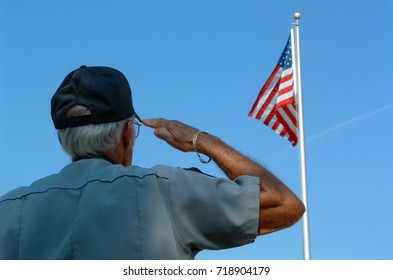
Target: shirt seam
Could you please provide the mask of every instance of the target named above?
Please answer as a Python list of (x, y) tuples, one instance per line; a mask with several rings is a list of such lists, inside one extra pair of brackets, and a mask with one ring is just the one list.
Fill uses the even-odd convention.
[[(192, 259), (193, 254), (192, 249), (187, 246), (186, 246), (178, 227), (178, 223), (176, 220), (176, 215), (174, 215), (174, 212), (172, 200), (171, 183), (170, 185), (171, 180), (168, 180), (168, 194), (170, 205), (171, 215), (173, 219), (176, 232), (179, 237), (181, 243), (184, 249), (189, 253), (190, 259)], [(170, 174), (172, 171), (173, 170), (170, 170)]]
[(139, 245), (140, 259), (143, 259), (144, 254), (143, 249), (143, 241), (142, 230), (141, 226), (142, 222), (141, 216), (139, 196), (139, 189), (137, 186), (136, 191), (136, 205), (138, 225), (138, 231)]
[(23, 207), (25, 199), (23, 197), (19, 213), (18, 219), (19, 225), (18, 233), (17, 248), (17, 258), (15, 259), (19, 259), (20, 253), (20, 242), (21, 238), (22, 224), (22, 215)]
[(159, 175), (154, 173), (150, 173), (148, 174), (143, 175), (145, 176), (127, 175), (128, 174), (122, 175), (117, 177), (112, 180), (108, 180), (94, 179), (88, 181), (84, 184), (82, 186), (76, 187), (50, 187), (42, 191), (29, 192), (29, 193), (12, 198), (7, 198), (0, 201), (0, 203), (4, 203), (3, 202), (16, 200), (23, 199), (31, 195), (38, 194), (42, 194), (47, 192), (51, 190), (80, 190), (86, 187), (91, 183), (95, 182), (108, 183), (112, 183), (122, 178), (137, 178), (142, 179), (149, 176), (155, 176), (160, 179), (170, 179), (168, 178), (163, 176), (159, 176)]
[(73, 230), (72, 230), (70, 239), (71, 245), (71, 257), (72, 259), (76, 259), (77, 251), (76, 247), (77, 247), (74, 240), (75, 227), (76, 221), (77, 220), (79, 211), (78, 210), (80, 205), (80, 201), (82, 196), (82, 188), (79, 188), (79, 195), (78, 199), (76, 213), (73, 222)]

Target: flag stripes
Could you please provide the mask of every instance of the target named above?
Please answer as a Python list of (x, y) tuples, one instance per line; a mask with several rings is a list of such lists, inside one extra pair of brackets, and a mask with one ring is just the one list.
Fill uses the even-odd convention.
[(298, 139), (297, 134), (297, 112), (295, 96), (295, 89), (294, 85), (295, 81), (293, 69), (294, 60), (292, 58), (291, 35), (277, 65), (262, 88), (248, 115), (263, 122), (263, 123), (271, 128), (278, 134), (291, 142), (294, 147), (297, 143)]

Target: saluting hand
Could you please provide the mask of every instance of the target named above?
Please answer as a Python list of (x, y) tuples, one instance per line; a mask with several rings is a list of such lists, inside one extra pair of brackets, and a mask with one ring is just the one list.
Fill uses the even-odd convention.
[(168, 144), (177, 149), (184, 152), (188, 152), (193, 151), (193, 138), (198, 130), (179, 121), (175, 120), (169, 120), (161, 118), (156, 118), (154, 119), (147, 119), (143, 120), (143, 124), (154, 129), (154, 134), (159, 138), (167, 142)]

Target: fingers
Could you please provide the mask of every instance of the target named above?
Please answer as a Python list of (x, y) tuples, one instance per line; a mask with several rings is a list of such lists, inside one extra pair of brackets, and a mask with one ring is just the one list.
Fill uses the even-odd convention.
[(193, 151), (192, 140), (197, 130), (196, 129), (181, 122), (173, 120), (169, 120), (161, 118), (154, 119), (147, 119), (142, 121), (145, 126), (153, 128), (155, 136), (165, 141), (172, 146), (182, 151)]
[(142, 123), (146, 126), (154, 129), (154, 132), (155, 136), (159, 138), (164, 140), (170, 137), (170, 133), (167, 128), (168, 126), (168, 120), (160, 118), (156, 118), (154, 119), (144, 119)]
[(178, 121), (174, 120), (169, 120), (162, 118), (157, 118), (153, 119), (146, 119), (142, 121), (145, 126), (153, 128), (153, 129), (164, 128), (172, 134), (183, 134), (185, 135), (191, 133), (195, 133), (196, 129), (190, 126)]
[(167, 127), (167, 126), (169, 122), (168, 120), (161, 118), (155, 118), (153, 119), (145, 119), (142, 121), (143, 125), (148, 126), (146, 127), (156, 128), (163, 127)]
[(161, 128), (156, 128), (154, 131), (155, 136), (163, 140), (167, 140), (168, 138), (172, 136), (170, 132), (165, 128), (163, 127), (159, 127)]
[(154, 134), (159, 138), (165, 140), (169, 137), (171, 137), (170, 128), (170, 121), (162, 118), (157, 118), (153, 119), (149, 119), (143, 120), (143, 124), (146, 126), (154, 129)]

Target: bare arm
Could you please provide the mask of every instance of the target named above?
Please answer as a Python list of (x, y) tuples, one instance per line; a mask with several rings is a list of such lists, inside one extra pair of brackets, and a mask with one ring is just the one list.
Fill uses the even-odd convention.
[[(259, 225), (259, 235), (266, 234), (292, 226), (295, 223), (301, 218), (305, 210), (303, 203), (296, 197), (288, 187), (284, 185), (281, 181), (262, 166), (249, 159), (233, 149), (217, 137), (206, 133), (201, 133), (198, 138), (198, 151), (211, 158), (225, 173), (231, 181), (242, 175), (247, 175), (258, 176), (260, 179), (260, 202)], [(198, 130), (178, 121), (171, 121), (163, 119), (151, 119), (143, 121), (143, 124), (154, 129), (155, 135), (177, 149), (186, 152), (193, 151), (193, 138)]]

